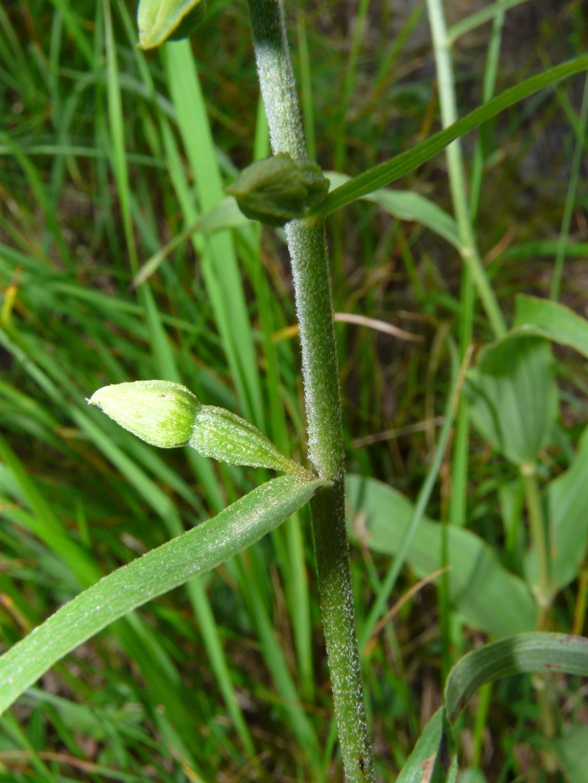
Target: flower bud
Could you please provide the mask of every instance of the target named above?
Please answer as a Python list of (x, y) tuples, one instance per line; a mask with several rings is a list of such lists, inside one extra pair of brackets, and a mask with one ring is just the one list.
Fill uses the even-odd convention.
[(308, 210), (316, 206), (327, 196), (329, 183), (316, 163), (306, 159), (293, 159), (286, 153), (279, 154), (256, 162), (242, 171), (236, 181), (225, 189), (227, 193), (234, 196), (243, 214), (268, 226), (279, 227), (292, 220), (304, 217)]
[(172, 448), (187, 445), (192, 435), (196, 413), (201, 406), (196, 396), (181, 384), (158, 380), (151, 380), (116, 384), (102, 387), (87, 402), (98, 407), (121, 426), (134, 434), (149, 444), (163, 448)]
[(253, 425), (230, 411), (213, 406), (200, 404), (196, 396), (181, 384), (159, 380), (152, 380), (117, 384), (104, 387), (95, 392), (88, 402), (98, 407), (121, 426), (148, 443), (161, 448), (171, 448), (189, 445), (202, 455), (232, 464), (266, 468), (297, 475), (307, 481), (309, 475), (303, 468), (277, 450), (274, 444)]

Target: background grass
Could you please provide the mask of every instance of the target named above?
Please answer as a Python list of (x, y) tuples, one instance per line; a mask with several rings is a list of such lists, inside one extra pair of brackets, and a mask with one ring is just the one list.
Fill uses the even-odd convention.
[[(252, 226), (199, 236), (177, 247), (145, 284), (129, 289), (139, 265), (222, 198), (222, 185), (268, 147), (243, 3), (211, 2), (207, 18), (188, 44), (146, 56), (137, 50), (131, 9), (121, 2), (23, 0), (0, 9), (0, 284), (4, 298), (1, 312), (0, 447), (0, 635), (8, 647), (84, 586), (222, 508), (265, 478), (261, 473), (212, 464), (187, 451), (157, 452), (87, 407), (84, 398), (106, 383), (157, 377), (183, 381), (206, 403), (226, 406), (255, 422), (282, 448), (302, 460), (305, 450), (299, 361), (287, 254), (278, 234)], [(0, 724), (0, 780), (136, 781), (341, 780), (316, 600), (309, 525), (305, 510), (268, 538), (211, 574), (153, 603), (77, 650), (22, 698)], [(379, 478), (415, 499), (433, 453), (452, 375), (444, 336), (458, 337), (466, 303), (460, 258), (450, 245), (417, 223), (399, 221), (374, 204), (360, 202), (329, 219), (336, 310), (396, 324), (422, 338), (421, 342), (401, 340), (365, 326), (338, 324), (348, 466), (354, 472)], [(426, 9), (422, 3), (330, 2), (289, 4), (291, 40), (310, 145), (322, 167), (353, 175), (411, 146), (439, 128), (438, 95)], [(583, 76), (536, 95), (463, 140), (468, 177), (479, 168), (478, 245), (493, 289), (509, 321), (517, 292), (549, 296), (566, 199), (571, 223), (559, 299), (585, 316), (588, 232), (585, 158), (573, 155), (582, 121)], [(416, 591), (380, 636), (364, 671), (380, 779), (392, 781), (440, 699), (443, 670), (462, 652), (482, 643), (484, 635), (459, 623), (431, 584)], [(464, 764), (481, 765), (490, 781), (539, 777), (539, 711), (529, 679), (520, 677), (485, 691), (464, 716), (461, 735)], [(506, 12), (495, 92), (585, 50), (588, 22), (585, 2), (530, 0)], [(499, 490), (515, 473), (473, 432), (465, 443), (469, 458), (463, 521), (506, 559)], [(557, 349), (564, 428), (559, 443), (545, 455), (546, 471), (555, 476), (568, 465), (586, 418), (587, 371), (576, 355)], [(454, 50), (459, 114), (479, 106), (491, 26), (485, 23), (458, 39)], [(354, 546), (351, 554), (360, 630), (390, 560)], [(445, 161), (441, 155), (398, 183), (452, 211)], [(582, 631), (586, 574), (561, 594), (554, 612), (554, 629)], [(556, 694), (564, 723), (588, 724), (577, 683), (562, 677)], [(427, 512), (434, 519), (449, 518), (451, 450), (444, 458)], [(476, 346), (493, 339), (484, 311), (476, 303), (472, 339)], [(446, 2), (449, 23), (466, 18), (486, 3)], [(417, 578), (405, 568), (391, 603), (416, 584)], [(572, 200), (568, 192), (576, 170), (579, 181)]]

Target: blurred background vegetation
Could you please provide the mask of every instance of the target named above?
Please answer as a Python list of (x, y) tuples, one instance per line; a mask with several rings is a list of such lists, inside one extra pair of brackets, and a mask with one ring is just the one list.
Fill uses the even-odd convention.
[[(218, 202), (238, 169), (269, 153), (244, 2), (209, 0), (208, 16), (190, 40), (199, 78), (180, 43), (173, 52), (142, 54), (136, 47), (133, 6), (118, 0), (13, 0), (0, 6), (0, 293), (0, 641), (6, 649), (87, 584), (214, 513), (264, 479), (263, 473), (217, 465), (184, 451), (157, 452), (87, 407), (84, 399), (104, 384), (152, 377), (182, 381), (205, 402), (230, 408), (253, 421), (280, 446), (302, 460), (305, 452), (301, 378), (288, 258), (280, 233), (247, 224), (226, 232), (195, 234), (172, 250), (144, 284), (132, 287), (139, 266)], [(154, 602), (81, 647), (24, 696), (0, 724), (0, 781), (270, 781), (341, 780), (316, 594), (307, 510), (218, 571)], [(337, 324), (349, 472), (378, 478), (414, 500), (427, 473), (445, 407), (451, 372), (445, 337), (459, 334), (463, 265), (454, 247), (418, 223), (399, 220), (374, 203), (358, 202), (328, 220), (336, 312), (391, 323), (419, 338), (411, 341), (380, 331), (372, 322)], [(293, 53), (310, 151), (323, 168), (353, 175), (410, 147), (440, 128), (435, 68), (425, 4), (419, 0), (305, 0), (287, 4)], [(462, 140), (469, 172), (476, 154), (484, 161), (476, 228), (487, 274), (508, 320), (518, 292), (548, 297), (576, 143), (584, 80), (581, 75), (533, 96)], [(415, 589), (373, 644), (364, 672), (380, 780), (392, 781), (440, 700), (444, 667), (489, 636), (459, 620), (433, 584)], [(541, 780), (539, 710), (530, 677), (505, 680), (473, 702), (461, 721), (463, 766), (481, 767), (489, 781)], [(495, 92), (584, 51), (588, 40), (588, 4), (582, 0), (528, 0), (506, 12)], [(517, 474), (472, 430), (467, 448), (469, 461), (465, 523), (505, 559), (504, 488)], [(560, 436), (544, 455), (546, 477), (566, 470), (587, 419), (588, 370), (576, 353), (556, 347), (561, 406)], [(588, 317), (588, 194), (584, 156), (572, 217), (560, 301)], [(459, 112), (464, 114), (480, 104), (491, 23), (460, 36), (454, 47)], [(360, 629), (390, 559), (354, 544), (351, 556)], [(445, 160), (442, 154), (396, 184), (452, 211)], [(552, 629), (583, 632), (587, 571), (559, 594)], [(563, 724), (588, 725), (584, 685), (563, 677), (554, 684)], [(426, 514), (447, 521), (452, 489), (449, 448)], [(481, 0), (447, 0), (450, 25), (490, 5)], [(483, 309), (477, 306), (472, 340), (477, 347), (493, 339)], [(419, 582), (408, 566), (389, 605)], [(440, 608), (451, 633), (441, 634)]]

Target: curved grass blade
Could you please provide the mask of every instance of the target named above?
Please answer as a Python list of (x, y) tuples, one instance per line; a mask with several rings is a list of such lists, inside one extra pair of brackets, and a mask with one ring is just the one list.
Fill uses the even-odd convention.
[(0, 715), (25, 690), (56, 662), (80, 644), (117, 619), (150, 600), (182, 584), (192, 577), (213, 568), (256, 541), (305, 504), (326, 483), (322, 481), (303, 482), (293, 476), (284, 476), (263, 484), (216, 516), (107, 576), (72, 600), (0, 658)]
[(365, 172), (331, 192), (322, 203), (312, 214), (325, 217), (372, 192), (388, 185), (415, 169), (441, 151), (453, 141), (525, 98), (563, 79), (588, 69), (588, 54), (549, 69), (510, 88), (459, 120), (452, 125), (409, 150)]
[(516, 674), (554, 671), (588, 677), (588, 639), (582, 637), (563, 634), (532, 632), (508, 637), (489, 644), (466, 655), (458, 661), (449, 674), (445, 690), (445, 703), (448, 719), (452, 722), (457, 718), (477, 689), (482, 685), (500, 678)]
[(130, 289), (135, 289), (155, 273), (165, 258), (179, 246), (192, 237), (193, 234), (219, 231), (242, 226), (250, 222), (239, 209), (236, 201), (233, 196), (228, 196), (205, 213), (176, 236), (143, 264), (133, 279)]

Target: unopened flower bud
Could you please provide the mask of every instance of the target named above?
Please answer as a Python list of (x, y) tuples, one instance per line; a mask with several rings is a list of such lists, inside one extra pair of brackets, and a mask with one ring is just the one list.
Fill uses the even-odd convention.
[(158, 380), (150, 380), (116, 384), (104, 387), (95, 392), (88, 402), (98, 407), (117, 423), (149, 444), (162, 448), (172, 448), (187, 445), (192, 435), (196, 413), (201, 406), (196, 396), (181, 384)]
[(327, 196), (329, 183), (316, 163), (306, 159), (293, 159), (286, 152), (278, 154), (254, 163), (242, 171), (236, 181), (230, 186), (226, 188), (226, 192), (235, 197), (242, 212), (247, 217), (273, 227), (279, 227), (292, 220), (304, 217), (308, 210), (318, 205)]
[(203, 456), (238, 465), (266, 468), (295, 474), (307, 480), (309, 474), (300, 466), (278, 451), (274, 444), (253, 425), (230, 411), (210, 405), (202, 405), (194, 394), (181, 384), (159, 380), (152, 380), (116, 384), (104, 387), (95, 392), (88, 402), (98, 407), (121, 426), (149, 444), (162, 448), (171, 448), (189, 445)]

